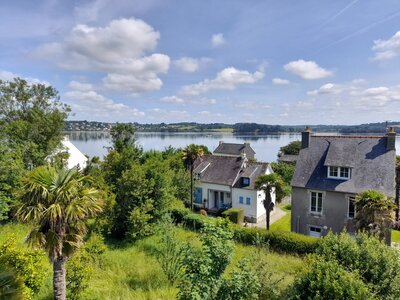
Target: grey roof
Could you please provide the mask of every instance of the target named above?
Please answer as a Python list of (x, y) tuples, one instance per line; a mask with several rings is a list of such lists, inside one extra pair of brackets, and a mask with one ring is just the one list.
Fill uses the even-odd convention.
[(218, 154), (222, 154), (235, 155), (240, 156), (242, 152), (246, 153), (249, 156), (254, 156), (255, 152), (251, 147), (250, 145), (246, 143), (242, 144), (230, 143), (224, 143), (222, 141), (214, 151), (214, 153)]
[[(395, 150), (386, 150), (386, 137), (360, 137), (338, 136), (311, 136), (309, 147), (301, 150), (297, 161), (295, 173), (292, 182), (292, 186), (314, 189), (353, 193), (359, 193), (368, 189), (372, 189), (380, 191), (388, 196), (393, 197), (395, 193)], [(351, 179), (345, 180), (331, 179), (327, 178), (327, 166), (337, 166), (352, 167), (352, 173)]]
[[(263, 163), (256, 162), (252, 163), (248, 163), (246, 164), (246, 168), (241, 171), (239, 175), (239, 179), (235, 182), (234, 187), (237, 188), (241, 188), (254, 190), (255, 188), (255, 181), (258, 176), (263, 175), (266, 173), (268, 167), (268, 163)], [(246, 177), (250, 179), (250, 185), (248, 186), (243, 186), (242, 184), (242, 180), (239, 180), (243, 177)]]
[(278, 161), (281, 162), (296, 162), (298, 158), (298, 155), (293, 155), (283, 154), (283, 153), (278, 157)]
[[(218, 184), (227, 185), (239, 188), (254, 189), (254, 182), (256, 177), (265, 173), (268, 167), (268, 163), (252, 162), (253, 163), (247, 162), (244, 165), (244, 159), (238, 157), (207, 155), (195, 161), (194, 173), (200, 174), (200, 180), (203, 182)], [(250, 178), (250, 185), (245, 187), (242, 186), (242, 182), (239, 178), (246, 177)]]
[(222, 156), (206, 155), (196, 160), (195, 164), (194, 173), (201, 173), (201, 181), (205, 182), (218, 184), (227, 185), (231, 186), (234, 182), (240, 170), (243, 163), (243, 159), (239, 157)]

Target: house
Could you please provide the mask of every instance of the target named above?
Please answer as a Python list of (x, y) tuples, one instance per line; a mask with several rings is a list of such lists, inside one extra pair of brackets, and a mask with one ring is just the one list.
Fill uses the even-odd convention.
[[(241, 156), (225, 155), (207, 155), (199, 159), (195, 162), (194, 173), (195, 182), (194, 199), (194, 205), (212, 211), (216, 211), (231, 208), (243, 208), (246, 221), (254, 223), (263, 221), (267, 215), (263, 204), (264, 196), (264, 192), (260, 190), (256, 190), (254, 185), (256, 178), (260, 175), (269, 174), (273, 172), (271, 167), (268, 163), (253, 162), (249, 162), (246, 153)], [(275, 202), (275, 194), (272, 195), (273, 202)]]
[(326, 234), (328, 230), (338, 233), (346, 228), (349, 233), (354, 232), (354, 218), (357, 212), (353, 202), (357, 194), (370, 189), (376, 190), (390, 197), (395, 197), (395, 140), (396, 134), (392, 128), (385, 136), (324, 136), (312, 135), (309, 129), (302, 133), (302, 144), (292, 182), (292, 203), (291, 230), (295, 232), (318, 237)]
[(215, 155), (222, 156), (226, 156), (239, 157), (243, 156), (244, 153), (248, 159), (253, 160), (255, 159), (255, 151), (251, 148), (250, 143), (246, 142), (242, 144), (232, 143), (225, 143), (222, 141), (220, 141), (218, 147), (214, 150), (213, 154)]
[(68, 157), (65, 164), (68, 169), (70, 169), (76, 167), (82, 169), (86, 167), (88, 159), (74, 144), (70, 142), (68, 137), (66, 135), (63, 140), (61, 142), (61, 147), (55, 151), (55, 153), (47, 158), (47, 161), (51, 162), (53, 156), (59, 154), (63, 153), (67, 153)]

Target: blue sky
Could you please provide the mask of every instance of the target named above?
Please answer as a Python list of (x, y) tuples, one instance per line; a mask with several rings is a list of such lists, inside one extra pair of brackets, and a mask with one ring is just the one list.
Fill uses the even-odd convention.
[(168, 1), (164, 0), (103, 0), (81, 1), (43, 0), (42, 1), (4, 0), (0, 12), (0, 79), (9, 80), (16, 76), (52, 85), (60, 92), (61, 100), (73, 108), (69, 119), (150, 123), (192, 121), (204, 123), (215, 122), (253, 122), (269, 124), (354, 124), (390, 120), (400, 121), (400, 2), (396, 0), (350, 0), (346, 1), (310, 0), (295, 1), (237, 0)]

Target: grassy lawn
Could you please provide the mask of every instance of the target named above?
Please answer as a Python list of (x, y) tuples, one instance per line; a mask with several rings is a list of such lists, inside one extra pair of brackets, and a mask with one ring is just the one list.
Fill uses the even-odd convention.
[(392, 240), (392, 242), (400, 243), (400, 231), (396, 230), (392, 230), (391, 236)]
[(291, 212), (290, 208), (290, 204), (286, 203), (282, 203), (278, 205), (279, 208), (286, 212), (286, 215), (277, 221), (270, 225), (270, 230), (273, 231), (290, 231)]
[[(93, 266), (94, 270), (85, 299), (144, 299), (175, 299), (178, 289), (169, 284), (155, 256), (155, 249), (160, 242), (160, 235), (154, 235), (133, 244), (121, 246), (113, 244), (108, 244), (108, 248), (99, 261)], [(238, 261), (243, 258), (252, 258), (256, 252), (261, 254), (267, 263), (266, 268), (272, 272), (275, 278), (284, 278), (280, 284), (284, 287), (291, 283), (296, 275), (304, 266), (304, 260), (297, 256), (280, 254), (262, 249), (258, 249), (254, 247), (235, 244), (233, 254), (233, 260), (228, 268), (228, 272), (235, 267)], [(25, 247), (23, 241), (30, 227), (18, 224), (9, 224), (0, 226), (0, 244), (12, 235), (18, 240), (21, 247)], [(50, 262), (46, 259), (42, 262), (47, 274), (42, 290), (34, 299), (52, 299), (52, 275)], [(200, 242), (196, 233), (180, 228), (175, 228), (176, 236), (181, 240), (199, 246)]]

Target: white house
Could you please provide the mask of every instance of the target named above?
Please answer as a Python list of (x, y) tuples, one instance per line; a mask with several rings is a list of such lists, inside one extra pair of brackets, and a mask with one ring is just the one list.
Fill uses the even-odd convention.
[[(269, 174), (273, 172), (271, 166), (267, 163), (249, 162), (245, 155), (236, 157), (232, 156), (208, 155), (197, 160), (194, 169), (195, 186), (194, 197), (194, 205), (204, 208), (210, 211), (217, 211), (221, 209), (236, 208), (243, 208), (246, 221), (254, 223), (259, 222), (265, 219), (266, 213), (263, 203), (264, 198), (264, 192), (260, 190), (256, 190), (254, 185), (256, 178), (260, 175)], [(275, 194), (271, 194), (273, 201), (275, 204)]]
[[(70, 169), (75, 167), (79, 167), (81, 169), (85, 168), (87, 164), (88, 159), (74, 144), (70, 142), (68, 137), (66, 136), (65, 136), (61, 143), (61, 147), (55, 151), (53, 155), (65, 152), (68, 153), (68, 159), (66, 163), (67, 168)], [(47, 158), (48, 162), (52, 160), (52, 155), (51, 155)]]

